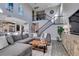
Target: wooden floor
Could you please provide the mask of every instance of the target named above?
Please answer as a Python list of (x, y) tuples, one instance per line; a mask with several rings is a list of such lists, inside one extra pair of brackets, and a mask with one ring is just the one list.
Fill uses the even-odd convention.
[(48, 45), (47, 53), (44, 54), (43, 52), (36, 50), (32, 50), (32, 56), (68, 56), (68, 55), (64, 48), (62, 44), (62, 42), (58, 42), (55, 40), (54, 39), (49, 47)]
[(58, 41), (54, 40), (52, 42), (52, 51), (51, 55), (54, 56), (68, 56), (67, 52), (65, 51), (64, 47), (63, 47), (61, 42), (56, 42)]

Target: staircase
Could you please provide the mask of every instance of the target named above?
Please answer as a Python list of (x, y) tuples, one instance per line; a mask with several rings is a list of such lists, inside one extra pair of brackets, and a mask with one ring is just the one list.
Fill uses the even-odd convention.
[(41, 33), (51, 26), (53, 23), (50, 21), (48, 21), (48, 22), (44, 24), (41, 28), (37, 30), (39, 37), (41, 34)]
[[(55, 17), (52, 17), (46, 14), (45, 15), (48, 21), (46, 22), (48, 23), (46, 23), (40, 28), (36, 31), (38, 36), (40, 37), (43, 32), (47, 29), (53, 25), (57, 25), (64, 24), (60, 22), (62, 21), (60, 21), (62, 16), (63, 6), (62, 2), (59, 6), (58, 11), (60, 12), (58, 12), (53, 16)], [(59, 22), (56, 22), (57, 21)]]
[(39, 37), (40, 37), (43, 32), (47, 29), (53, 25), (58, 25), (62, 23), (56, 23), (55, 21), (59, 19), (57, 18), (62, 16), (58, 16), (50, 17), (50, 16), (46, 14), (47, 17), (49, 17), (48, 21), (41, 27), (36, 31)]

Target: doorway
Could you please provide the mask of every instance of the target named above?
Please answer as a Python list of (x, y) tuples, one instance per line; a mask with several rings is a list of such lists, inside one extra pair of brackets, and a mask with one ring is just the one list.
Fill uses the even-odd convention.
[(40, 29), (39, 28), (39, 23), (32, 23), (32, 33), (36, 33), (36, 30)]

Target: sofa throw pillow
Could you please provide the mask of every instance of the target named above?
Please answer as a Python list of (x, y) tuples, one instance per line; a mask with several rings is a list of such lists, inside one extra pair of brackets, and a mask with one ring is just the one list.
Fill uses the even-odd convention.
[(7, 35), (9, 36), (6, 36), (6, 40), (7, 40), (9, 44), (14, 44), (14, 41), (11, 35)]
[(8, 46), (8, 43), (5, 36), (0, 36), (0, 49), (2, 49)]
[(33, 38), (37, 37), (37, 33), (31, 33), (33, 34)]
[(22, 39), (22, 36), (20, 35), (12, 35), (12, 37), (14, 41), (15, 42)]
[(42, 36), (39, 38), (44, 39), (44, 33), (40, 35)]
[(47, 36), (47, 33), (44, 33), (44, 38), (48, 37)]
[(24, 34), (23, 36), (22, 34), (22, 39), (25, 39), (29, 37), (29, 34)]

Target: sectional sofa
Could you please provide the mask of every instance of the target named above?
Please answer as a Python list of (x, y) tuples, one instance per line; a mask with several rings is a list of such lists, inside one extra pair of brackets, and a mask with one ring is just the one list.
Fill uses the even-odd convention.
[(0, 36), (0, 56), (31, 56), (32, 54), (32, 49), (31, 45), (27, 44), (30, 40), (31, 42), (31, 37), (30, 39), (28, 34), (20, 35), (21, 34), (17, 35), (10, 35)]
[[(30, 44), (28, 43), (33, 40), (31, 39), (33, 38), (38, 38), (38, 37), (29, 37), (29, 35), (27, 34), (22, 34), (24, 35), (18, 34), (19, 35), (9, 34), (11, 35), (5, 34), (7, 35), (1, 35), (0, 38), (0, 56), (32, 56), (32, 48)], [(45, 36), (41, 38), (43, 39), (46, 39), (48, 42), (50, 46), (51, 40), (51, 36), (48, 32), (47, 34), (42, 35)], [(40, 38), (42, 37), (39, 37)]]

